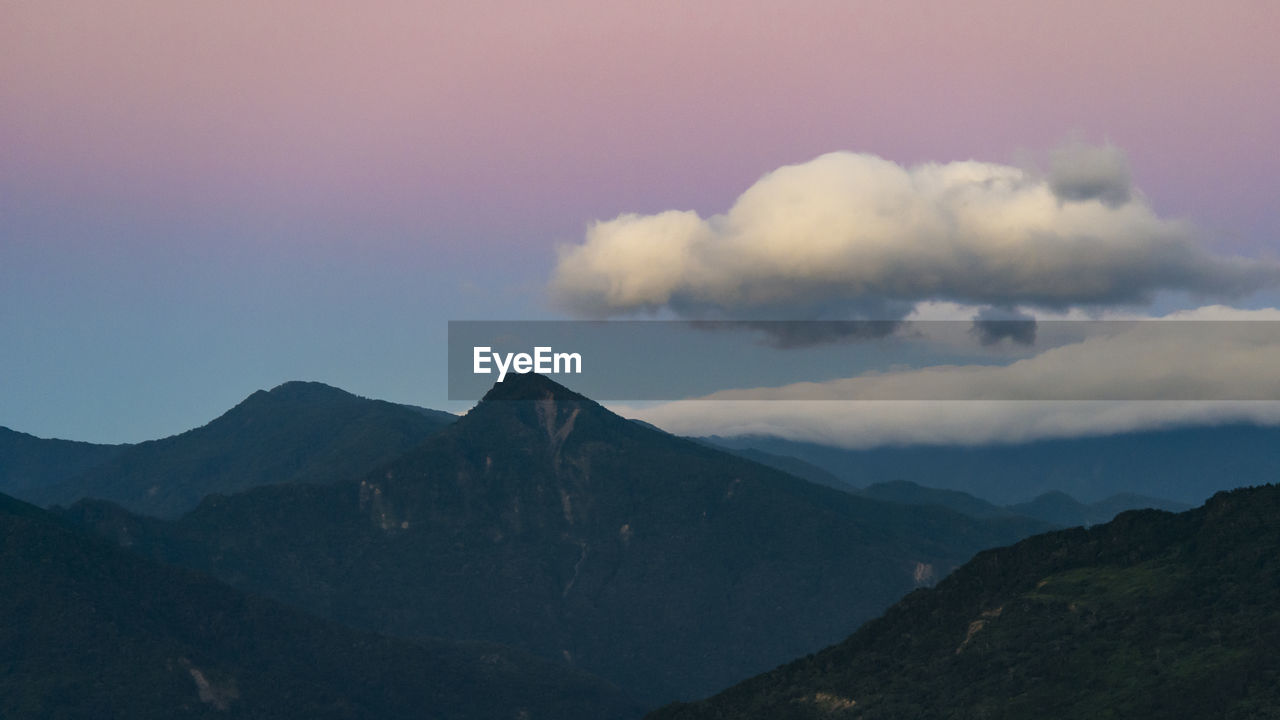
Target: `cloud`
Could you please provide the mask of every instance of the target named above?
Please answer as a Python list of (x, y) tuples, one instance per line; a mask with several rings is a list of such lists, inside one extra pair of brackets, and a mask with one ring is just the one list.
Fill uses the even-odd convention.
[(1177, 426), (1245, 422), (1280, 425), (1280, 402), (1182, 401), (1138, 402), (1104, 401), (1056, 401), (1034, 402), (996, 401), (942, 402), (916, 401), (872, 401), (853, 403), (814, 401), (747, 401), (725, 402), (683, 401), (650, 408), (612, 407), (621, 414), (649, 422), (669, 432), (684, 435), (765, 435), (855, 449), (888, 445), (921, 444), (967, 445), (1024, 442), (1048, 438), (1093, 436)]
[(631, 410), (629, 414), (679, 434), (768, 434), (853, 448), (890, 443), (989, 443), (1108, 433), (1179, 424), (1239, 420), (1280, 424), (1280, 321), (1280, 311), (1270, 309), (1250, 311), (1210, 306), (1144, 321), (1077, 324), (1094, 328), (1092, 335), (1003, 365), (946, 365), (866, 374), (830, 381), (724, 391), (699, 399)]
[(1050, 153), (1049, 186), (1055, 196), (1064, 201), (1073, 202), (1083, 202), (1097, 200), (1112, 208), (1123, 206), (1131, 200), (1132, 193), (1130, 173), (1126, 158), (1119, 149), (1109, 145), (1098, 147), (1073, 142)]
[(800, 320), (901, 319), (921, 302), (949, 302), (985, 307), (1028, 307), (1059, 311), (1144, 304), (1161, 290), (1181, 290), (1205, 297), (1236, 298), (1278, 281), (1280, 268), (1276, 263), (1216, 255), (1202, 247), (1193, 229), (1184, 222), (1159, 217), (1130, 185), (1127, 167), (1119, 150), (1072, 145), (1053, 153), (1048, 176), (1010, 166), (972, 161), (904, 167), (873, 155), (839, 151), (768, 173), (740, 195), (727, 212), (705, 218), (692, 211), (668, 211), (650, 215), (628, 214), (590, 225), (581, 243), (562, 247), (550, 285), (552, 298), (575, 315), (598, 318), (660, 312), (696, 319)]
[(902, 321), (864, 320), (823, 321), (763, 320), (747, 321), (690, 321), (694, 327), (709, 330), (729, 330), (733, 331), (745, 329), (762, 333), (763, 344), (780, 349), (804, 348), (832, 343), (840, 343), (882, 339), (891, 336), (903, 326)]
[(1034, 345), (1036, 337), (1037, 323), (1033, 315), (1013, 310), (994, 308), (982, 308), (973, 319), (972, 334), (977, 337), (981, 345), (987, 346), (994, 345), (1005, 339), (1023, 345)]

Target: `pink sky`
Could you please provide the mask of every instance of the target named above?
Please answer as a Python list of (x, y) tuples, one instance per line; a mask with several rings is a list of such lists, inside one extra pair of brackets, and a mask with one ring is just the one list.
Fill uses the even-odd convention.
[(676, 208), (716, 214), (766, 171), (840, 149), (874, 153), (903, 164), (964, 159), (1026, 163), (1069, 138), (1112, 142), (1128, 152), (1136, 181), (1162, 216), (1185, 217), (1207, 229), (1207, 241), (1247, 254), (1277, 254), (1280, 162), (1280, 2), (1066, 1), (604, 2), (182, 0), (0, 0), (0, 338), (0, 377), (22, 381), (0, 384), (0, 423), (40, 434), (99, 440), (141, 440), (201, 424), (254, 390), (296, 378), (323, 380), (363, 394), (431, 405), (441, 401), (446, 319), (547, 316), (544, 292), (558, 243), (579, 241), (589, 221)]
[(1241, 233), (1278, 227), (1272, 213), (1280, 154), (1274, 151), (1280, 119), (1279, 3), (1073, 2), (803, 2), (799, 3), (399, 2), (42, 2), (4, 2), (0, 30), (0, 131), (21, 191), (75, 202), (90, 197), (148, 212), (239, 212), (277, 216), (335, 215), (424, 230), (433, 224), (483, 231), (508, 242), (553, 240), (517, 236), (519, 227), (571, 232), (593, 217), (672, 206), (717, 211), (759, 173), (836, 148), (872, 152), (903, 162), (974, 158), (1006, 162), (1043, 151), (1074, 132), (1127, 149), (1138, 181), (1159, 209)]

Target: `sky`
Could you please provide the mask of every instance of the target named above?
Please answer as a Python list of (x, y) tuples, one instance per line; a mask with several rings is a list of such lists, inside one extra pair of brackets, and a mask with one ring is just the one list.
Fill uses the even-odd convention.
[[(903, 315), (930, 301), (1038, 312), (1173, 310), (1220, 304), (1259, 310), (1280, 304), (1269, 277), (1280, 250), (1279, 145), (1280, 5), (1270, 2), (700, 2), (220, 2), (0, 0), (0, 425), (47, 437), (121, 443), (164, 436), (202, 424), (256, 390), (294, 379), (320, 380), (363, 395), (449, 409), (445, 346), (447, 322), (644, 315), (740, 317), (881, 311)], [(764, 254), (726, 273), (728, 250), (823, 246), (757, 221), (777, 189), (842, 188), (833, 208), (890, 178), (910, 189), (892, 197), (931, 218), (954, 218), (946, 191), (958, 175), (969, 188), (1007, 183), (1010, 192), (976, 196), (998, 211), (1040, 202), (1025, 231), (1074, 232), (1103, 244), (1114, 291), (1043, 296), (1010, 285), (998, 296), (976, 292), (993, 273), (963, 276), (937, 264), (938, 281), (901, 292), (899, 279), (833, 298), (823, 293), (853, 276), (815, 277), (821, 254), (775, 278), (750, 269), (773, 266)], [(684, 256), (653, 253), (616, 267), (596, 261), (645, 238), (660, 217), (685, 220)], [(965, 252), (991, 251), (979, 225), (958, 222), (940, 237), (915, 227), (912, 248), (935, 248), (937, 237), (962, 238)], [(1077, 254), (1067, 253), (1056, 274), (1029, 276), (1033, 284), (1081, 272)], [(667, 289), (625, 301), (598, 290), (614, 286)], [(1147, 297), (1115, 291), (1133, 278), (1154, 278)], [(856, 255), (853, 268), (902, 258), (895, 248), (883, 256)], [(867, 237), (852, 231), (833, 240), (866, 250)], [(639, 222), (637, 240), (618, 240), (629, 216)], [(646, 267), (685, 268), (657, 280)]]

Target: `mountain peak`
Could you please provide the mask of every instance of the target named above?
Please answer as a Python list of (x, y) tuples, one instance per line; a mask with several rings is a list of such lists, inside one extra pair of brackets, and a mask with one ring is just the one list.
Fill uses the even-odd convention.
[(205, 425), (173, 436), (131, 446), (42, 491), (42, 502), (69, 504), (85, 496), (115, 501), (134, 511), (165, 517), (174, 517), (195, 507), (205, 495), (236, 493), (256, 486), (289, 482), (321, 484), (361, 474), (395, 458), (456, 419), (451, 415), (364, 398), (319, 382), (287, 382), (268, 391), (259, 390)]
[(344, 390), (317, 381), (300, 381), (296, 380), (285, 382), (271, 389), (266, 394), (274, 398), (284, 400), (305, 400), (339, 398), (355, 398), (356, 396)]
[(480, 436), (509, 437), (521, 427), (533, 429), (540, 435), (545, 432), (553, 447), (559, 449), (571, 433), (580, 434), (582, 430), (590, 428), (588, 434), (618, 432), (628, 435), (633, 431), (647, 434), (651, 431), (629, 422), (584, 396), (542, 375), (530, 373), (508, 375), (504, 381), (494, 385), (474, 408), (463, 417), (462, 427), (470, 428)]
[(517, 374), (511, 373), (503, 381), (495, 383), (482, 399), (481, 404), (493, 401), (523, 401), (552, 399), (557, 401), (568, 400), (583, 402), (590, 402), (587, 398), (544, 376), (536, 373)]

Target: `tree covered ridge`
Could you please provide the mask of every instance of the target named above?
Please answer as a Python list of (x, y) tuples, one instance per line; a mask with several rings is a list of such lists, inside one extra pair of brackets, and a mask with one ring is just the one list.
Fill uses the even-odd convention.
[(0, 494), (0, 576), (8, 580), (0, 602), (0, 718), (112, 719), (225, 718), (476, 718), (632, 718), (640, 713), (639, 707), (615, 687), (586, 674), (497, 645), (426, 640), (407, 642), (341, 627), (271, 601), (246, 595), (198, 573), (153, 562), (83, 533), (38, 508)]
[(447, 413), (360, 397), (320, 383), (292, 381), (266, 391), (260, 390), (207, 424), (170, 437), (124, 446), (102, 446), (0, 433), (0, 467), (11, 465), (24, 472), (0, 470), (0, 490), (40, 505), (68, 505), (84, 498), (110, 500), (138, 513), (173, 519), (189, 511), (209, 494), (241, 492), (259, 486), (290, 482), (328, 483), (359, 476), (413, 448), (428, 436), (457, 420)]
[(1043, 534), (1004, 548), (982, 552), (932, 589), (916, 591), (838, 645), (749, 680), (703, 702), (670, 706), (651, 715), (654, 720), (697, 720), (715, 718), (1079, 718), (1192, 717), (1260, 718), (1280, 715), (1280, 533), (1280, 487), (1269, 485), (1219, 493), (1202, 507), (1176, 515), (1159, 511), (1131, 511), (1104, 525)]

